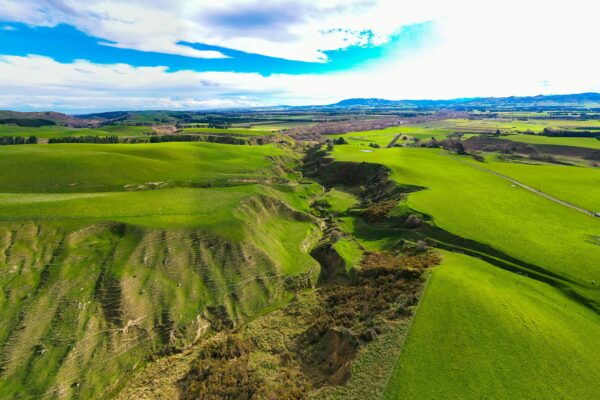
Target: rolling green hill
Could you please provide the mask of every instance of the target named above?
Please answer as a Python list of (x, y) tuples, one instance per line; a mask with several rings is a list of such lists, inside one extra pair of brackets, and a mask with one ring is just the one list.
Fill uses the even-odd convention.
[(600, 373), (600, 343), (594, 339), (600, 335), (600, 317), (596, 313), (566, 297), (551, 286), (496, 268), (480, 260), (463, 255), (449, 253), (444, 255), (445, 262), (432, 273), (401, 355), (387, 384), (383, 399), (448, 399), (455, 398), (472, 399), (491, 398), (495, 399), (540, 398), (553, 399), (566, 398), (595, 399), (600, 387), (595, 377)]
[[(598, 219), (553, 202), (519, 187), (460, 158), (438, 149), (404, 148), (363, 151), (360, 145), (336, 145), (332, 156), (340, 162), (383, 164), (390, 169), (391, 177), (398, 184), (425, 188), (408, 195), (391, 214), (414, 210), (431, 216), (433, 223), (448, 233), (428, 230), (433, 245), (482, 258), (489, 262), (454, 253), (444, 253), (444, 263), (433, 270), (405, 344), (387, 383), (382, 391), (384, 399), (478, 398), (594, 398), (598, 388), (595, 380), (600, 367), (596, 360), (600, 351), (595, 339), (600, 329), (598, 316), (600, 269), (600, 223)], [(542, 177), (550, 188), (560, 188), (559, 172), (575, 178), (569, 182), (570, 201), (584, 198), (593, 184), (596, 171), (587, 168), (530, 166), (515, 164), (485, 163), (493, 168), (527, 181)], [(384, 230), (350, 214), (341, 218), (342, 226), (371, 251), (398, 249), (399, 238), (406, 238), (409, 231), (391, 221)], [(388, 356), (383, 351), (381, 361), (388, 363)], [(391, 355), (396, 346), (389, 344)], [(566, 194), (557, 189), (554, 195)]]
[[(566, 121), (518, 120), (488, 118), (440, 120), (370, 131), (295, 140), (269, 129), (270, 120), (246, 122), (240, 113), (231, 129), (185, 128), (184, 133), (215, 133), (249, 138), (246, 146), (199, 142), (0, 145), (0, 398), (200, 398), (209, 392), (217, 398), (229, 398), (222, 393), (255, 393), (247, 398), (334, 399), (594, 399), (598, 391), (600, 314), (600, 220), (584, 210), (600, 210), (598, 168), (584, 159), (563, 165), (489, 150), (483, 157), (460, 156), (441, 148), (416, 147), (435, 136), (440, 141), (467, 127), (474, 135), (496, 129), (517, 131)], [(0, 135), (26, 135), (33, 128), (46, 137), (94, 135), (141, 136), (150, 127), (119, 125), (77, 129), (62, 126), (20, 127), (0, 124)], [(201, 115), (149, 111), (132, 113), (127, 117), (143, 124), (160, 117), (171, 121)], [(579, 211), (520, 186), (518, 182), (584, 209)], [(399, 148), (383, 148), (398, 135), (407, 136)], [(276, 141), (260, 145), (256, 136), (269, 136)], [(326, 143), (343, 136), (349, 144)]]
[(272, 146), (258, 146), (242, 149), (238, 146), (207, 143), (163, 143), (159, 144), (120, 144), (100, 145), (78, 144), (62, 144), (27, 146), (6, 146), (0, 150), (2, 154), (0, 161), (0, 192), (79, 192), (132, 190), (139, 186), (152, 183), (178, 185), (206, 185), (218, 181), (232, 181), (274, 178), (272, 158), (282, 157), (284, 152)]
[(314, 284), (320, 270), (308, 253), (321, 234), (314, 218), (293, 208), (285, 200), (307, 210), (311, 187), (303, 189), (285, 169), (291, 169), (296, 161), (290, 151), (270, 146), (251, 147), (198, 143), (167, 143), (147, 145), (65, 145), (7, 146), (0, 148), (2, 166), (0, 220), (0, 311), (3, 321), (0, 331), (0, 397), (33, 396), (68, 398), (92, 398), (107, 388), (115, 388), (132, 371), (147, 364), (149, 355), (166, 355), (190, 346), (209, 329), (229, 329), (289, 298), (287, 287), (308, 287)]

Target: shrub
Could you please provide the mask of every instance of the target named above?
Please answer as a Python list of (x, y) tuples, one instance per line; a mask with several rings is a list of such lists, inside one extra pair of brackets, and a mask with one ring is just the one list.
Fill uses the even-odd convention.
[(416, 250), (420, 252), (423, 252), (427, 250), (428, 248), (427, 242), (426, 242), (423, 240), (418, 240), (416, 243)]
[(333, 243), (337, 243), (343, 236), (343, 235), (340, 231), (336, 230), (333, 230), (330, 235), (331, 241)]
[(423, 221), (416, 215), (414, 214), (410, 214), (407, 218), (404, 223), (405, 227), (409, 229), (413, 229), (417, 228), (421, 225)]
[(396, 206), (397, 202), (396, 200), (386, 200), (379, 202), (373, 203), (366, 208), (362, 213), (363, 216), (367, 222), (371, 223), (375, 223), (386, 219), (390, 211)]

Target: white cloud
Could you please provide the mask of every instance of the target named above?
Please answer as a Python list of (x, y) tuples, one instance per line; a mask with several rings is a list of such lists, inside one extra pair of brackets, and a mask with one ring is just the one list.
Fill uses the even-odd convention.
[(324, 61), (326, 57), (323, 51), (367, 44), (365, 32), (369, 31), (372, 35), (371, 43), (380, 44), (385, 42), (404, 25), (429, 20), (433, 15), (427, 8), (408, 3), (404, 4), (391, 0), (317, 0), (223, 0), (217, 1), (177, 0), (131, 0), (126, 2), (114, 0), (88, 0), (84, 2), (72, 0), (21, 0), (17, 3), (11, 0), (0, 0), (0, 19), (22, 22), (34, 25), (53, 26), (60, 23), (73, 25), (90, 35), (112, 42), (114, 46), (134, 49), (208, 58), (223, 57), (220, 52), (195, 50), (178, 42), (201, 43), (287, 59), (309, 61)]
[[(50, 58), (32, 55), (26, 57), (0, 56), (0, 108), (25, 109), (51, 109), (67, 111), (90, 109), (110, 110), (121, 109), (194, 109), (277, 105), (327, 104), (349, 97), (380, 97), (394, 99), (525, 95), (600, 91), (600, 83), (596, 78), (600, 63), (592, 57), (582, 62), (569, 64), (567, 74), (563, 63), (546, 60), (531, 64), (516, 61), (512, 56), (478, 59), (471, 59), (467, 62), (448, 62), (449, 52), (459, 52), (460, 48), (439, 46), (431, 51), (418, 53), (408, 60), (375, 64), (365, 69), (327, 74), (308, 74), (302, 75), (274, 74), (268, 77), (255, 73), (179, 71), (170, 73), (166, 67), (136, 67), (124, 64), (95, 64), (82, 60), (71, 63), (60, 63)], [(549, 64), (548, 68), (540, 70), (541, 64)]]
[[(527, 95), (600, 91), (600, 54), (597, 50), (600, 34), (597, 28), (600, 2), (590, 0), (552, 1), (530, 0), (479, 1), (457, 0), (450, 2), (431, 0), (410, 3), (366, 0), (343, 3), (336, 0), (321, 1), (318, 6), (301, 2), (297, 12), (277, 11), (284, 3), (263, 1), (253, 12), (247, 1), (236, 1), (238, 14), (230, 2), (199, 6), (182, 0), (173, 3), (162, 0), (151, 1), (143, 13), (134, 1), (111, 9), (109, 1), (90, 1), (86, 9), (76, 9), (57, 0), (46, 6), (31, 7), (30, 0), (21, 0), (0, 8), (0, 13), (18, 15), (29, 23), (52, 24), (65, 20), (76, 21), (99, 36), (117, 41), (116, 45), (180, 51), (175, 40), (203, 41), (254, 52), (307, 59), (321, 58), (319, 50), (365, 40), (357, 33), (377, 26), (373, 40), (384, 41), (401, 25), (420, 20), (435, 20), (433, 40), (426, 41), (424, 46), (398, 57), (392, 53), (359, 69), (333, 73), (296, 75), (276, 74), (267, 77), (252, 73), (183, 71), (169, 72), (167, 67), (134, 67), (126, 64), (100, 65), (84, 61), (62, 64), (44, 56), (0, 57), (0, 107), (63, 109), (90, 107), (106, 109), (141, 108), (197, 108), (289, 104), (323, 104), (351, 97), (380, 97), (392, 99)], [(337, 25), (345, 28), (322, 33), (324, 28)], [(320, 19), (318, 14), (325, 9), (330, 11)], [(157, 10), (166, 10), (162, 17)]]

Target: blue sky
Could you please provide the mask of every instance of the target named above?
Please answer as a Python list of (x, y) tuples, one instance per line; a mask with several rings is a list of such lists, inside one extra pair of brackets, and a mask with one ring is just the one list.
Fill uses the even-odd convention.
[(391, 52), (412, 49), (429, 36), (430, 23), (415, 24), (403, 27), (385, 43), (377, 46), (368, 44), (351, 46), (339, 49), (324, 51), (328, 62), (316, 62), (292, 60), (250, 53), (233, 49), (199, 43), (178, 42), (193, 49), (217, 51), (226, 56), (222, 58), (196, 58), (182, 55), (107, 46), (102, 38), (90, 36), (71, 25), (61, 24), (54, 26), (34, 26), (21, 23), (4, 23), (0, 32), (1, 48), (2, 54), (21, 56), (32, 54), (47, 56), (61, 63), (71, 63), (78, 59), (82, 59), (101, 64), (126, 63), (137, 67), (144, 66), (148, 67), (167, 66), (170, 71), (192, 70), (197, 71), (218, 71), (253, 72), (268, 76), (275, 73), (297, 74), (322, 73), (351, 69), (382, 58)]
[(125, 109), (194, 109), (285, 104), (326, 104), (350, 97), (427, 98), (522, 95), (600, 91), (600, 81), (596, 78), (600, 60), (596, 47), (600, 34), (596, 27), (600, 6), (593, 0), (550, 1), (532, 0), (447, 1), (361, 0), (284, 1), (224, 0), (217, 2), (186, 0), (89, 0), (85, 2), (70, 0), (0, 0), (0, 108), (27, 110), (53, 109), (68, 112)]

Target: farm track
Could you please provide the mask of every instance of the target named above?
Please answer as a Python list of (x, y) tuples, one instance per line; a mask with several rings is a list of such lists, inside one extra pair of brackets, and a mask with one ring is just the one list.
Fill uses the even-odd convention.
[(596, 211), (588, 210), (583, 208), (550, 195), (532, 187), (518, 181), (508, 176), (475, 164), (468, 162), (452, 157), (459, 162), (469, 165), (472, 167), (491, 174), (495, 175), (504, 179), (522, 188), (547, 199), (561, 205), (565, 206), (592, 217), (600, 217), (594, 212)]
[(402, 135), (403, 134), (398, 134), (393, 138), (387, 146), (387, 148), (392, 148), (396, 143)]

